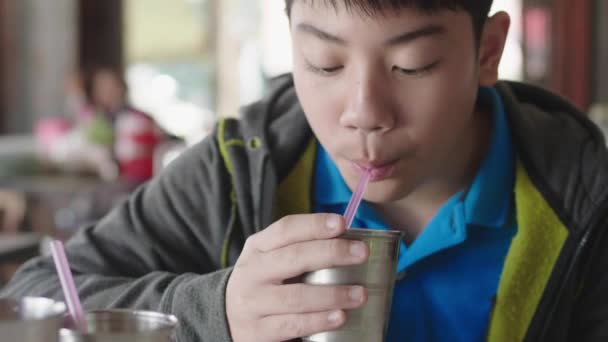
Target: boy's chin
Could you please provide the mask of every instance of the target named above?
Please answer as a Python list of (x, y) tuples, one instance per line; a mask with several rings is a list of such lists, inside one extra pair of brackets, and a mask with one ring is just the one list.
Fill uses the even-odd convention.
[(375, 183), (371, 183), (366, 190), (364, 195), (364, 199), (368, 202), (376, 204), (383, 204), (398, 201), (408, 196), (410, 189), (402, 184), (396, 184), (393, 182), (379, 182)]

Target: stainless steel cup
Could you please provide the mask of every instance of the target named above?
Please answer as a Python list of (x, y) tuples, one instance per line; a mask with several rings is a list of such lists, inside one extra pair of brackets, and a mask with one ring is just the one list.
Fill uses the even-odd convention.
[(55, 342), (59, 341), (59, 331), (63, 323), (66, 308), (64, 303), (45, 298), (37, 297), (25, 297), (19, 300), (9, 299), (0, 299), (0, 340), (5, 341), (36, 342)]
[(60, 329), (61, 342), (168, 342), (173, 341), (175, 329), (179, 320), (174, 316), (155, 312), (145, 311), (139, 311), (120, 309), (114, 309), (112, 310), (100, 310), (88, 312), (85, 315), (88, 330), (87, 333), (81, 333), (75, 330), (69, 329)]
[(316, 334), (302, 339), (306, 342), (384, 342), (389, 317), (396, 272), (397, 263), (402, 232), (366, 229), (357, 229), (351, 228), (338, 238), (340, 239), (359, 240), (365, 242), (370, 250), (370, 256), (367, 263), (359, 265), (331, 268), (308, 273), (304, 275), (303, 282), (308, 284), (323, 285), (361, 285), (368, 289), (368, 302), (364, 307), (347, 312), (347, 324), (338, 330)]

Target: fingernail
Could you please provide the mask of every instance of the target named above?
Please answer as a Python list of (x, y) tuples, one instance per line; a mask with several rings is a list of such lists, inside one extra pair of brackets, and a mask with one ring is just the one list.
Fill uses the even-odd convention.
[(326, 223), (327, 229), (330, 231), (334, 231), (338, 229), (340, 222), (339, 218), (337, 216), (333, 215), (327, 218)]
[(342, 319), (342, 315), (341, 311), (332, 311), (328, 316), (328, 321), (332, 323), (333, 324), (335, 324), (341, 321)]
[(353, 242), (350, 244), (350, 248), (349, 250), (351, 255), (357, 257), (363, 257), (365, 254), (365, 247), (363, 243), (361, 242)]
[(356, 287), (352, 287), (349, 291), (349, 296), (352, 301), (356, 302), (360, 302), (363, 297), (363, 288), (358, 286)]

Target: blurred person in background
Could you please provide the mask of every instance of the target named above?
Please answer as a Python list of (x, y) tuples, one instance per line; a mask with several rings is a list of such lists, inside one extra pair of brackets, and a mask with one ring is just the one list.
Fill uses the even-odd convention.
[(86, 102), (78, 116), (78, 121), (89, 126), (90, 137), (101, 144), (111, 144), (114, 157), (118, 165), (120, 176), (129, 181), (139, 183), (146, 181), (153, 176), (154, 168), (154, 152), (161, 142), (165, 140), (166, 136), (150, 115), (133, 107), (127, 100), (127, 84), (119, 71), (108, 67), (98, 66), (84, 71), (82, 80)]
[(153, 176), (154, 168), (154, 154), (157, 147), (164, 141), (166, 136), (150, 115), (131, 106), (127, 99), (127, 86), (119, 71), (106, 67), (92, 67), (70, 74), (65, 83), (65, 109), (67, 116), (49, 117), (38, 120), (35, 130), (40, 152), (40, 157), (61, 171), (73, 173), (94, 173), (106, 180), (114, 180), (118, 177), (134, 184), (145, 182)]
[[(81, 80), (87, 107), (84, 111), (97, 111), (102, 113), (109, 118), (114, 118), (122, 111), (126, 109), (134, 109), (128, 104), (127, 93), (127, 84), (119, 71), (110, 67), (102, 66), (96, 66), (83, 69)], [(145, 113), (138, 111), (139, 114), (146, 115)]]

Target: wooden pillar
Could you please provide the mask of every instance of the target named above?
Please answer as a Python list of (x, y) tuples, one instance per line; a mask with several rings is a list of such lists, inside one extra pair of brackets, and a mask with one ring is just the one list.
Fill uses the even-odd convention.
[(552, 87), (575, 103), (580, 108), (586, 111), (589, 107), (591, 96), (592, 35), (593, 21), (591, 16), (592, 0), (573, 1), (569, 0), (555, 0), (553, 10), (553, 27), (554, 31), (552, 55)]
[(79, 64), (81, 68), (86, 68), (98, 66), (103, 66), (112, 68), (116, 70), (122, 71), (124, 66), (123, 61), (123, 0), (79, 0)]
[(34, 124), (40, 117), (62, 115), (65, 105), (63, 100), (65, 76), (75, 68), (75, 0), (55, 0), (51, 2), (42, 0), (0, 0), (0, 116), (0, 132), (11, 133), (31, 133)]
[(527, 80), (549, 88), (567, 98), (584, 111), (589, 110), (592, 94), (592, 62), (593, 2), (602, 0), (524, 0), (524, 37), (526, 65), (535, 67), (526, 69)]

